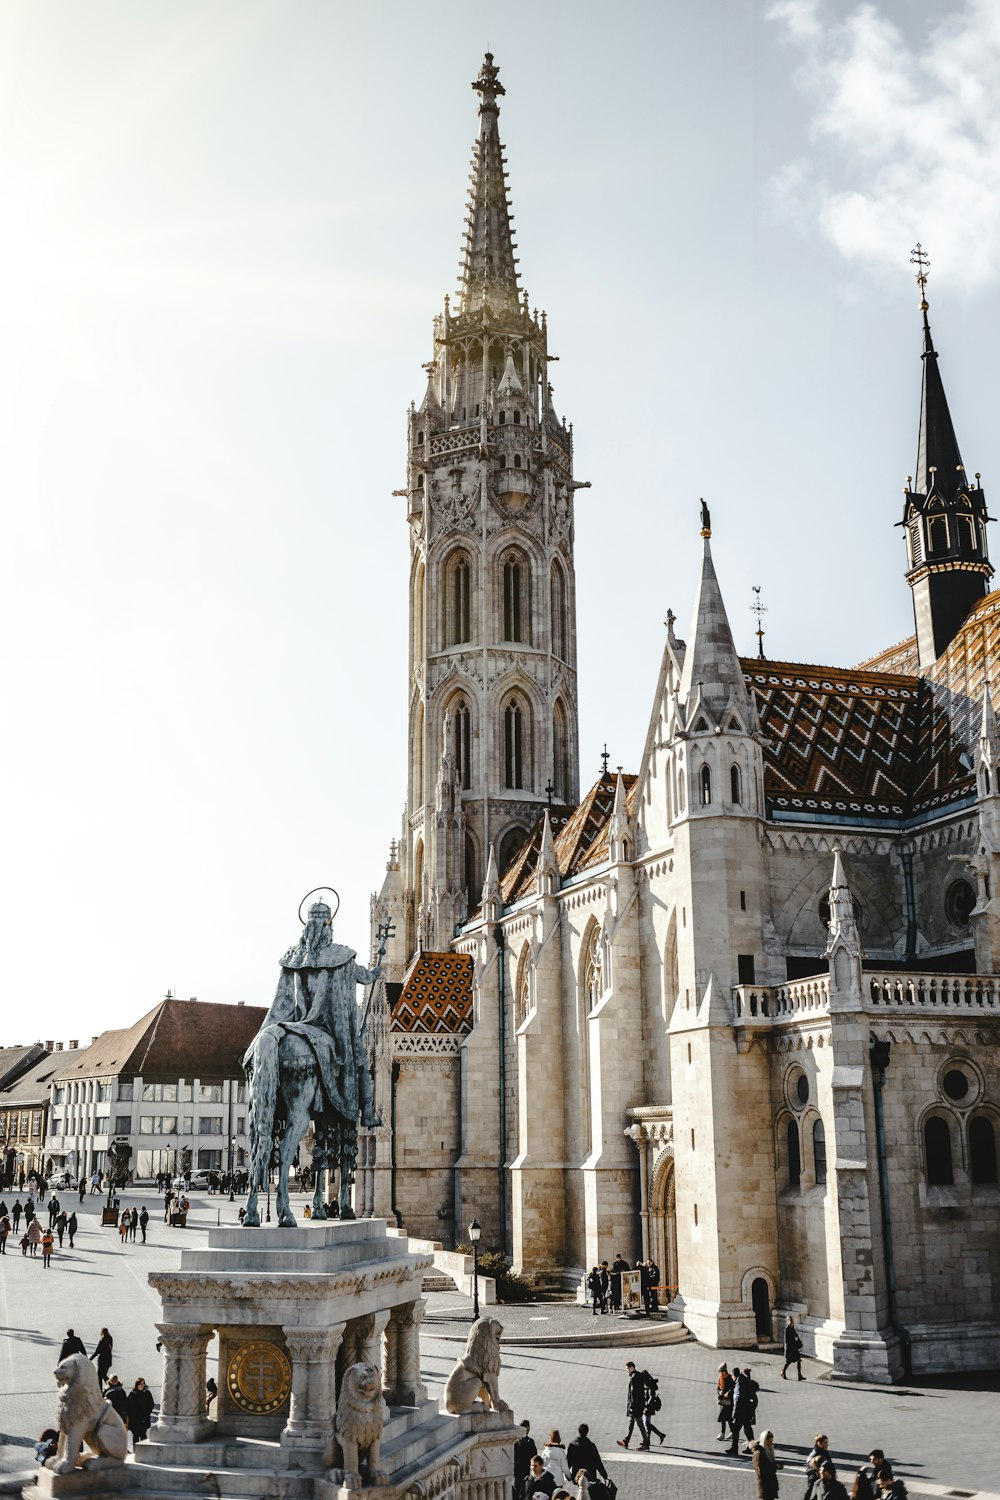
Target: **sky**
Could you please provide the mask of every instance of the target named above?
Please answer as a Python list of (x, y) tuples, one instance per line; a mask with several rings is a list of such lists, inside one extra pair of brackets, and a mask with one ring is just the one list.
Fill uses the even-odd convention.
[(578, 491), (576, 549), (582, 778), (597, 774), (605, 740), (614, 763), (637, 770), (670, 607), (685, 629), (695, 590), (700, 496), (711, 504), (715, 561), (740, 649), (753, 652), (752, 588), (761, 587), (769, 657), (845, 667), (912, 633), (899, 516), (916, 452), (921, 333), (909, 251), (919, 239), (930, 253), (929, 311), (964, 460), (1000, 506), (992, 337), (1000, 307), (1000, 11), (992, 1), (694, 0), (421, 0), (148, 0), (7, 0), (0, 12), (0, 586), (3, 822), (0, 1043), (80, 1039), (133, 1022), (166, 994), (267, 1005), (305, 892), (331, 884), (342, 897), (334, 935), (367, 956), (369, 895), (379, 886), (405, 798), (407, 537), (404, 508), (406, 406), (422, 394), (433, 316), (455, 286), (477, 101), (469, 86), (488, 46), (507, 90), (501, 112), (524, 287), (548, 314), (556, 409), (574, 423)]

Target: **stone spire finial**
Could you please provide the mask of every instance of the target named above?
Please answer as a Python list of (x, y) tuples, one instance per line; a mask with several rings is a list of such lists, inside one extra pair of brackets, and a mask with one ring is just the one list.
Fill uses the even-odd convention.
[(844, 870), (841, 845), (836, 844), (833, 849), (834, 863), (829, 894), (829, 937), (825, 955), (830, 955), (838, 944), (844, 944), (856, 954), (859, 950), (859, 939), (854, 911), (853, 901)]
[(485, 311), (520, 313), (521, 295), (518, 285), (517, 266), (503, 152), (498, 132), (498, 97), (505, 93), (491, 54), (487, 53), (478, 78), (471, 86), (480, 94), (480, 133), (474, 149), (466, 232), (460, 282), (461, 309), (463, 314), (481, 306)]
[(560, 878), (559, 868), (555, 850), (549, 811), (547, 807), (544, 814), (537, 868), (538, 893), (545, 895), (553, 894), (558, 890)]
[(627, 859), (627, 841), (629, 833), (629, 820), (626, 791), (620, 767), (617, 774), (614, 800), (609, 825), (609, 851), (611, 862), (616, 863)]
[(744, 724), (750, 719), (745, 678), (732, 635), (711, 555), (710, 528), (703, 528), (703, 561), (692, 625), (685, 654), (679, 694), (690, 723), (697, 701), (718, 724), (729, 705), (735, 708)]
[(487, 867), (481, 894), (481, 904), (483, 919), (488, 922), (494, 922), (499, 919), (501, 902), (501, 891), (494, 845), (491, 841), (489, 848)]

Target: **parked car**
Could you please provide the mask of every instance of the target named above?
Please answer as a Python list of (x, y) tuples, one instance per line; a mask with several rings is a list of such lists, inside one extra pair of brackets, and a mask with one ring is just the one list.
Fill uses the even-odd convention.
[(69, 1173), (64, 1170), (53, 1172), (53, 1174), (48, 1181), (48, 1187), (53, 1190), (64, 1190), (73, 1186), (73, 1182)]
[(209, 1184), (209, 1172), (200, 1170), (187, 1177), (179, 1176), (172, 1181), (172, 1187), (177, 1190), (188, 1190), (196, 1188), (207, 1188)]

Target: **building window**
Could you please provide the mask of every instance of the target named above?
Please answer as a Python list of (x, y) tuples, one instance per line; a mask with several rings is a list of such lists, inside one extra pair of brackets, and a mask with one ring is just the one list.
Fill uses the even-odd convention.
[(593, 1011), (600, 1000), (604, 990), (603, 963), (599, 930), (596, 924), (593, 928), (588, 946), (585, 971), (585, 986), (588, 1011)]
[(707, 764), (702, 766), (699, 776), (699, 790), (701, 805), (706, 806), (710, 805), (712, 800), (711, 770)]
[(200, 1117), (198, 1123), (200, 1134), (208, 1134), (217, 1135), (222, 1134), (222, 1128), (223, 1124), (222, 1117), (216, 1117)]
[(502, 639), (509, 642), (527, 642), (530, 637), (528, 622), (530, 617), (527, 584), (527, 564), (519, 554), (507, 554), (502, 565)]
[(953, 1181), (953, 1171), (950, 1129), (947, 1121), (939, 1116), (931, 1116), (924, 1125), (924, 1140), (926, 1159), (927, 1182), (931, 1185), (951, 1185)]
[(932, 555), (947, 551), (949, 543), (947, 518), (940, 516), (934, 516), (929, 519), (928, 528), (929, 551)]
[(570, 792), (569, 738), (566, 715), (561, 701), (557, 701), (553, 713), (553, 777), (556, 795), (568, 801)]
[(112, 1092), (110, 1084), (103, 1083), (99, 1085), (97, 1093), (97, 1100), (100, 1102), (106, 1102), (110, 1101)]
[(53, 1091), (53, 1104), (63, 1104), (65, 1097), (65, 1088), (55, 1088)]
[(813, 1125), (813, 1144), (815, 1179), (818, 1186), (827, 1183), (827, 1164), (824, 1127), (822, 1121), (818, 1120)]
[[(41, 1111), (35, 1111), (32, 1116), (31, 1133), (32, 1139), (38, 1139), (41, 1135)], [(107, 1130), (107, 1118), (104, 1117), (103, 1129)], [(100, 1130), (101, 1126), (101, 1122), (97, 1121), (97, 1129)]]
[(139, 1122), (139, 1134), (160, 1134), (171, 1135), (177, 1133), (177, 1116), (141, 1116)]
[(566, 591), (565, 576), (561, 565), (557, 560), (552, 566), (550, 584), (550, 604), (551, 648), (553, 655), (562, 660), (567, 660), (566, 639)]
[(952, 1101), (959, 1102), (967, 1097), (970, 1089), (969, 1077), (959, 1068), (950, 1068), (945, 1072), (942, 1082), (943, 1091)]
[(246, 1099), (246, 1086), (244, 1082), (238, 1082), (236, 1088), (236, 1099), (237, 1103), (244, 1103)]
[(497, 853), (498, 873), (502, 877), (513, 862), (523, 846), (526, 836), (525, 830), (518, 825), (507, 830), (501, 838)]
[(790, 1187), (799, 1187), (801, 1180), (801, 1163), (799, 1130), (796, 1120), (789, 1120), (787, 1127), (788, 1181)]
[(118, 1115), (115, 1121), (115, 1135), (129, 1135), (131, 1128), (131, 1116), (127, 1115), (122, 1116)]
[(525, 945), (520, 959), (516, 983), (514, 1001), (514, 1030), (518, 1030), (527, 1017), (529, 1008), (529, 960), (527, 944)]
[(969, 927), (972, 912), (976, 903), (976, 893), (969, 881), (960, 879), (953, 882), (947, 892), (945, 901), (946, 913), (949, 922), (957, 928), (964, 930)]
[(223, 1087), (221, 1083), (214, 1083), (210, 1084), (200, 1084), (198, 1094), (199, 1102), (208, 1102), (221, 1103), (223, 1099)]
[(178, 1098), (178, 1087), (176, 1083), (144, 1083), (142, 1090), (142, 1101), (147, 1102), (176, 1102)]
[(471, 835), (466, 832), (464, 840), (464, 874), (468, 903), (468, 908), (471, 913), (478, 904), (476, 897), (480, 888), (477, 884), (477, 874), (476, 845)]
[(117, 1098), (121, 1102), (130, 1102), (133, 1098), (133, 1080), (129, 1079), (123, 1079), (118, 1082)]
[(996, 1141), (993, 1123), (986, 1116), (976, 1116), (969, 1122), (968, 1133), (971, 1180), (974, 1185), (996, 1185), (998, 1181), (998, 1171)]
[(464, 698), (460, 698), (455, 706), (454, 727), (454, 755), (460, 788), (468, 790), (471, 786), (471, 717), (468, 701)]
[(741, 776), (739, 767), (734, 764), (731, 768), (730, 776), (731, 780), (731, 800), (734, 805), (739, 806), (742, 802), (742, 797)]
[(109, 1133), (110, 1117), (106, 1115), (95, 1117), (94, 1124), (94, 1133), (97, 1135), (105, 1135)]
[(504, 710), (504, 760), (505, 786), (509, 789), (522, 789), (524, 785), (524, 713), (520, 701), (515, 698), (510, 701)]
[(461, 554), (452, 564), (449, 571), (449, 587), (447, 591), (449, 599), (449, 613), (448, 644), (455, 645), (471, 642), (471, 567), (467, 557)]

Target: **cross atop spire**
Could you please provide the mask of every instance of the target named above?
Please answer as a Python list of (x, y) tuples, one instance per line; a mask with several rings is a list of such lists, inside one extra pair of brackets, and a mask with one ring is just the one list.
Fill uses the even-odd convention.
[(498, 132), (498, 97), (505, 95), (491, 52), (487, 53), (473, 88), (479, 95), (480, 132), (473, 154), (468, 216), (460, 277), (461, 311), (466, 314), (481, 307), (484, 312), (520, 314), (520, 300), (515, 249), (503, 151)]

